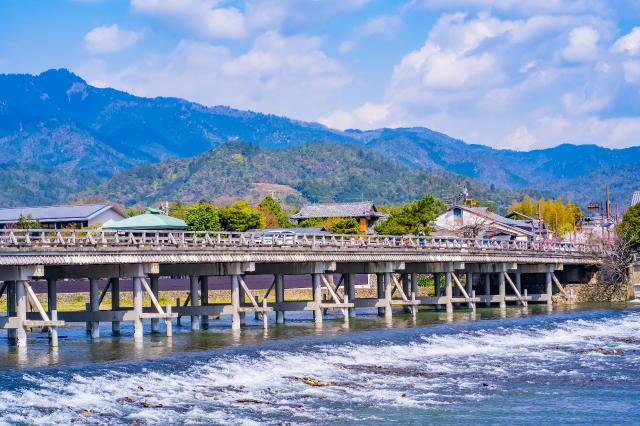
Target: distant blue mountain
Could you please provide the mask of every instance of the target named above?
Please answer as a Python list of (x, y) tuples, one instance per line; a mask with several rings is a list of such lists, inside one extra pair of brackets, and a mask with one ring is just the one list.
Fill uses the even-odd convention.
[[(312, 142), (324, 141), (350, 145), (375, 152), (385, 159), (404, 167), (432, 172), (448, 172), (474, 179), (490, 188), (542, 190), (551, 195), (561, 195), (582, 203), (601, 197), (604, 185), (610, 183), (613, 197), (623, 204), (637, 184), (637, 170), (640, 163), (640, 147), (614, 150), (591, 145), (560, 145), (554, 148), (524, 152), (494, 149), (479, 145), (472, 145), (426, 128), (410, 128), (338, 131), (316, 123), (303, 122), (273, 115), (238, 110), (223, 106), (208, 107), (176, 98), (143, 98), (110, 88), (102, 89), (90, 86), (81, 78), (65, 69), (47, 71), (39, 75), (13, 74), (0, 75), (0, 165), (5, 168), (0, 178), (5, 189), (0, 191), (0, 203), (34, 203), (55, 201), (66, 194), (75, 194), (133, 167), (184, 157), (192, 157), (230, 142), (247, 142), (268, 150), (286, 149)], [(23, 176), (30, 167), (50, 176), (50, 186), (58, 188), (56, 195), (45, 194), (41, 184), (25, 199), (20, 199), (21, 189), (34, 179)], [(8, 182), (6, 175), (14, 176)]]

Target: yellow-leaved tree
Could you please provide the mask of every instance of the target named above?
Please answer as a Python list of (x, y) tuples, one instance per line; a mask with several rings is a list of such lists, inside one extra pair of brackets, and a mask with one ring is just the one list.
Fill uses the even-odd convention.
[(560, 198), (555, 199), (549, 199), (541, 198), (535, 202), (530, 196), (525, 196), (522, 201), (511, 204), (510, 210), (539, 220), (541, 217), (549, 229), (558, 235), (562, 235), (573, 231), (576, 223), (582, 215), (580, 208), (576, 205), (570, 202), (566, 203)]

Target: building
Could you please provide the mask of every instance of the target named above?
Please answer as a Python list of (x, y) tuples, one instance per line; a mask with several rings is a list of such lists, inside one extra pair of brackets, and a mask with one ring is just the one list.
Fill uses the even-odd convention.
[(363, 202), (343, 203), (323, 203), (306, 205), (297, 213), (290, 218), (293, 224), (297, 224), (306, 219), (346, 218), (354, 218), (358, 221), (360, 232), (373, 232), (374, 226), (378, 221), (387, 217), (385, 214), (378, 212), (376, 206), (370, 201)]
[(106, 223), (102, 228), (106, 230), (187, 230), (188, 226), (183, 220), (163, 214), (160, 209), (148, 208), (144, 214), (134, 216), (118, 221)]
[(127, 217), (113, 206), (104, 204), (87, 204), (85, 205), (43, 206), (37, 207), (24, 207), (0, 209), (0, 229), (13, 227), (19, 220), (21, 216), (26, 217), (30, 217), (39, 222), (41, 228), (48, 229), (81, 228), (91, 226), (99, 226), (109, 221), (116, 221)]
[[(512, 240), (523, 241), (549, 238), (549, 233), (543, 223), (541, 229), (539, 221), (524, 216), (518, 213), (514, 213), (507, 217), (502, 216), (490, 211), (485, 207), (471, 207), (463, 205), (454, 205), (436, 219), (436, 231), (440, 234), (449, 232), (471, 238), (481, 238), (501, 240)], [(512, 217), (522, 217), (516, 220)]]
[(633, 206), (639, 203), (640, 203), (640, 191), (635, 191), (632, 196), (632, 198), (630, 206)]

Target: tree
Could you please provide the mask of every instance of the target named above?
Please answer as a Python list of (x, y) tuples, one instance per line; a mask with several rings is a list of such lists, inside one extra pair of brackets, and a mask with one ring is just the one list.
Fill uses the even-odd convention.
[(530, 197), (525, 196), (522, 201), (511, 204), (510, 210), (538, 219), (542, 219), (547, 225), (549, 229), (559, 235), (562, 235), (573, 231), (575, 224), (582, 215), (580, 208), (572, 203), (566, 203), (560, 198), (554, 200), (541, 198), (535, 203)]
[(261, 228), (265, 226), (265, 219), (260, 211), (252, 207), (246, 201), (239, 201), (232, 205), (227, 206), (218, 210), (218, 215), (222, 226), (225, 230), (241, 232), (251, 229)]
[(360, 233), (358, 221), (354, 218), (339, 218), (328, 228), (332, 233), (339, 234), (356, 234)]
[(433, 230), (432, 223), (446, 208), (443, 202), (431, 195), (425, 195), (423, 198), (398, 207), (394, 207), (389, 210), (390, 215), (388, 219), (376, 225), (375, 229), (379, 234), (392, 235), (417, 234), (421, 232), (425, 234), (430, 234)]
[(195, 204), (184, 208), (184, 219), (191, 231), (220, 231), (223, 230), (217, 209), (212, 205), (207, 203), (202, 203), (200, 204)]
[(28, 214), (26, 217), (21, 214), (15, 226), (18, 229), (40, 229), (41, 227), (39, 220), (34, 220), (31, 214)]
[[(185, 213), (188, 206), (183, 203), (179, 201), (178, 202), (172, 203), (170, 204), (169, 208), (168, 215), (174, 217), (181, 219), (185, 219)], [(200, 203), (198, 204), (202, 204), (204, 203)], [(205, 203), (203, 204), (207, 204), (209, 203)]]
[(621, 223), (616, 227), (616, 231), (619, 238), (631, 246), (636, 246), (640, 245), (640, 202), (628, 208), (624, 214)]
[(304, 228), (311, 227), (322, 227), (323, 225), (323, 218), (305, 218), (307, 219), (303, 219), (298, 222), (298, 227)]
[(258, 208), (264, 217), (265, 219), (265, 226), (268, 228), (288, 228), (292, 226), (282, 209), (281, 205), (271, 196), (267, 196), (259, 203)]

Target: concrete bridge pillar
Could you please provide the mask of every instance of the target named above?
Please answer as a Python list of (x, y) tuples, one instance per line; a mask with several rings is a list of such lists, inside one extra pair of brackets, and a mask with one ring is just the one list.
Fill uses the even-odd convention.
[[(346, 273), (344, 275), (345, 285), (348, 287), (345, 287), (346, 294), (348, 295), (348, 299), (350, 303), (356, 303), (356, 290), (355, 285), (354, 274), (350, 273)], [(356, 311), (354, 306), (353, 308), (349, 308), (349, 317), (356, 317)]]
[[(7, 297), (7, 313), (9, 317), (16, 317), (16, 281), (7, 281), (7, 287), (6, 291)], [(16, 329), (8, 329), (8, 338), (11, 343), (15, 344), (16, 336)]]
[(500, 302), (500, 308), (505, 310), (506, 306), (506, 299), (505, 301), (506, 293), (506, 288), (504, 272), (500, 272), (499, 274), (498, 272), (498, 281)]
[[(277, 304), (284, 303), (285, 300), (284, 274), (275, 274), (275, 298)], [(279, 309), (276, 313), (276, 324), (283, 324), (285, 321), (285, 311)]]
[(50, 317), (53, 310), (57, 310), (57, 280), (54, 278), (47, 278), (47, 291), (48, 313)]
[(27, 344), (27, 338), (26, 327), (23, 325), (27, 318), (27, 300), (24, 282), (26, 281), (20, 280), (16, 282), (16, 316), (20, 323), (16, 330), (15, 341), (16, 346), (20, 348), (26, 348)]
[(452, 313), (453, 311), (453, 305), (451, 301), (452, 295), (453, 297), (452, 290), (452, 278), (451, 273), (452, 272), (449, 271), (445, 272), (445, 284), (446, 306), (446, 312), (448, 313)]
[[(198, 293), (198, 276), (192, 275), (190, 277), (190, 288), (191, 302), (191, 306), (194, 307), (200, 306), (200, 303)], [(194, 331), (200, 330), (200, 315), (191, 315), (191, 330)]]
[[(149, 283), (152, 294), (159, 300), (159, 279), (158, 275), (151, 275), (150, 278), (150, 283)], [(160, 323), (159, 319), (153, 318), (151, 321), (151, 329), (152, 333), (159, 333), (160, 329), (159, 325)]]
[(142, 287), (141, 277), (133, 277), (133, 301), (134, 306), (133, 310), (135, 315), (134, 316), (133, 327), (134, 325), (134, 342), (139, 343), (143, 341), (143, 325), (141, 316), (143, 312)]
[[(200, 305), (205, 306), (209, 304), (209, 295), (208, 297), (209, 289), (209, 276), (199, 276), (200, 288), (200, 292), (201, 296)], [(202, 329), (209, 329), (209, 315), (201, 315), (201, 325)]]
[(232, 330), (240, 330), (241, 325), (240, 320), (240, 315), (239, 311), (240, 305), (240, 291), (239, 277), (236, 273), (230, 276), (231, 290), (232, 317)]
[(314, 320), (316, 324), (321, 324), (323, 320), (321, 305), (322, 301), (321, 282), (321, 278), (319, 273), (312, 273), (312, 295), (315, 306), (314, 311)]
[[(99, 297), (100, 297), (98, 285), (98, 280), (95, 278), (89, 278), (90, 296), (90, 311), (92, 316), (96, 315), (99, 310)], [(99, 322), (97, 321), (91, 321), (88, 328), (90, 331), (92, 339), (97, 339), (100, 337)]]
[(417, 273), (413, 272), (412, 274), (411, 272), (411, 289), (412, 295), (415, 295), (415, 299), (418, 299), (418, 279)]
[[(117, 276), (116, 278), (110, 278), (111, 284), (111, 294), (112, 298), (111, 307), (112, 311), (120, 311), (120, 280)], [(112, 321), (112, 335), (116, 336), (120, 335), (120, 331), (121, 329), (120, 325), (120, 321)]]
[(384, 278), (384, 298), (385, 302), (384, 313), (386, 318), (388, 319), (392, 318), (392, 307), (391, 303), (392, 293), (392, 279), (391, 272), (385, 272), (383, 276)]
[[(384, 283), (384, 274), (382, 273), (376, 273), (377, 298), (380, 300), (385, 298)], [(378, 315), (380, 316), (384, 315), (385, 309), (379, 306), (378, 311)]]
[[(473, 273), (467, 273), (466, 276), (466, 291), (469, 297), (472, 297), (473, 291)], [(469, 301), (468, 306), (469, 310), (474, 308), (474, 303), (476, 302), (470, 302)]]
[(545, 278), (546, 287), (547, 303), (548, 307), (553, 305), (552, 297), (553, 293), (552, 280), (553, 268), (554, 267), (550, 266), (546, 273)]
[[(402, 281), (402, 285), (403, 291), (405, 294), (409, 299), (411, 298), (410, 293), (410, 279), (409, 274), (405, 273), (401, 275)], [(403, 312), (405, 313), (409, 313), (411, 311), (411, 307), (405, 305), (403, 308)]]
[(486, 301), (485, 304), (486, 308), (491, 306), (491, 274), (487, 273), (482, 275), (484, 275), (484, 293), (486, 297)]

